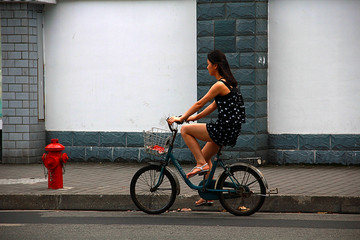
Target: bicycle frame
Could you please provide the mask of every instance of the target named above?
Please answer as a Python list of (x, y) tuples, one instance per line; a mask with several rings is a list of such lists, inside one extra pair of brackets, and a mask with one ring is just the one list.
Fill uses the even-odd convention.
[[(169, 147), (168, 152), (165, 158), (165, 164), (163, 164), (160, 174), (159, 180), (155, 187), (153, 188), (157, 188), (161, 184), (163, 177), (165, 168), (169, 163), (171, 161), (183, 179), (184, 181), (191, 189), (198, 190), (206, 191), (215, 193), (224, 192), (235, 192), (235, 190), (223, 189), (217, 189), (210, 187), (210, 186), (218, 164), (226, 171), (226, 167), (223, 162), (219, 159), (220, 155), (220, 152), (221, 148), (219, 151), (216, 155), (215, 160), (213, 163), (212, 169), (210, 171), (209, 177), (206, 179), (203, 185), (196, 185), (194, 184), (187, 178), (185, 173), (179, 162), (176, 159), (172, 153), (172, 151), (174, 147), (174, 143), (177, 133), (177, 129), (173, 129), (170, 125), (169, 127), (172, 132), (173, 136), (172, 142), (171, 142)], [(232, 182), (235, 186), (240, 186), (241, 184), (229, 174), (230, 178)]]

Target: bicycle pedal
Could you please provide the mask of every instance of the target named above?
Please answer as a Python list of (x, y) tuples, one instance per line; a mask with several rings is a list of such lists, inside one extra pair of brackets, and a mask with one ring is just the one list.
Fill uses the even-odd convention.
[(206, 174), (210, 171), (202, 171), (197, 174), (200, 176), (206, 175)]

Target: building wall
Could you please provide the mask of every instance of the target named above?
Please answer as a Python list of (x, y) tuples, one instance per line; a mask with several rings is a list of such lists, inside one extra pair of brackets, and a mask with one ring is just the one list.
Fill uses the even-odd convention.
[(268, 100), (269, 106), (269, 117), (268, 121), (270, 154), (269, 161), (277, 163), (327, 163), (360, 164), (360, 97), (359, 93), (360, 89), (360, 49), (359, 45), (360, 31), (358, 24), (360, 20), (360, 1), (353, 0), (345, 1), (338, 0), (324, 1), (318, 0), (312, 1), (296, 0), (292, 1), (272, 0), (269, 4), (269, 94)]
[(44, 12), (45, 18), (45, 31), (46, 127), (46, 131), (129, 132), (141, 132), (154, 126), (166, 127), (166, 116), (183, 113), (196, 99), (196, 0), (169, 1), (68, 1), (60, 1), (55, 5), (47, 5)]
[[(260, 156), (269, 162), (279, 164), (297, 163), (326, 164), (360, 164), (360, 145), (358, 97), (359, 83), (358, 79), (359, 48), (355, 41), (359, 36), (359, 31), (355, 24), (358, 20), (358, 1), (269, 1), (269, 29), (268, 24), (268, 1), (221, 1), (198, 0), (192, 6), (196, 14), (193, 27), (197, 41), (193, 55), (196, 60), (189, 60), (187, 68), (195, 72), (189, 83), (192, 87), (184, 87), (182, 78), (171, 83), (167, 89), (174, 94), (183, 87), (182, 94), (196, 94), (199, 99), (213, 82), (206, 70), (206, 53), (216, 48), (225, 52), (246, 100), (247, 122), (235, 148), (225, 148), (224, 155), (232, 157), (247, 157)], [(67, 29), (56, 33), (66, 42), (77, 46), (64, 52), (63, 42), (52, 43), (45, 39), (49, 68), (48, 83), (46, 108), (60, 119), (53, 119), (47, 114), (46, 144), (53, 138), (59, 138), (73, 161), (146, 161), (150, 159), (142, 150), (143, 145), (142, 130), (157, 125), (162, 127), (166, 116), (183, 112), (196, 99), (189, 100), (189, 104), (179, 103), (174, 110), (166, 109), (160, 117), (152, 114), (149, 118), (157, 119), (144, 123), (136, 117), (134, 123), (117, 112), (113, 114), (117, 120), (102, 120), (111, 107), (113, 113), (117, 108), (103, 100), (114, 97), (96, 93), (97, 89), (114, 94), (113, 89), (100, 85), (96, 79), (108, 81), (109, 71), (121, 72), (113, 62), (122, 61), (120, 52), (113, 52), (119, 56), (112, 62), (100, 61), (111, 54), (99, 37), (90, 34), (94, 29), (104, 31), (93, 23), (88, 26), (84, 25), (67, 26), (76, 31), (69, 33)], [(1, 13), (3, 94), (3, 162), (19, 163), (40, 161), (45, 141), (45, 123), (41, 119), (39, 73), (39, 23), (35, 15), (43, 10), (43, 6), (29, 3), (0, 4)], [(61, 19), (54, 26), (65, 24), (60, 16), (70, 17), (67, 11), (63, 12), (65, 4), (73, 3), (72, 8), (77, 9), (84, 1), (63, 1), (44, 9), (53, 12), (51, 17)], [(180, 137), (176, 143), (176, 153), (181, 161), (194, 160)], [(133, 97), (126, 88), (119, 88), (114, 80), (114, 85), (121, 98), (126, 95), (120, 105), (122, 111), (128, 111), (122, 104)], [(152, 104), (140, 103), (149, 112), (161, 97), (156, 93), (148, 97)], [(119, 1), (102, 1), (101, 11), (90, 13), (94, 16), (109, 11), (108, 6)], [(177, 70), (167, 57), (169, 70), (159, 69), (164, 74)], [(57, 71), (54, 63), (69, 67), (66, 72)], [(90, 51), (82, 51), (83, 56), (79, 59), (79, 48), (84, 46)], [(142, 54), (135, 54), (135, 60), (142, 61)], [(207, 122), (216, 117), (215, 113), (203, 121)], [(87, 63), (95, 60), (95, 65), (80, 63), (82, 59)], [(104, 70), (111, 66), (107, 71), (93, 70), (97, 66)], [(118, 28), (107, 31), (116, 35)], [(129, 111), (139, 110), (132, 105)], [(57, 83), (67, 85), (57, 88)], [(143, 97), (145, 90), (137, 94)], [(113, 49), (115, 40), (110, 39)], [(86, 1), (92, 5), (97, 1)], [(62, 105), (58, 99), (65, 99)], [(334, 51), (324, 51), (329, 47)], [(269, 62), (267, 57), (269, 43)], [(95, 53), (96, 59), (89, 53)], [(111, 28), (113, 24), (103, 27)]]
[(41, 158), (42, 153), (45, 145), (45, 128), (44, 121), (40, 120), (38, 114), (39, 110), (38, 105), (38, 38), (37, 19), (38, 13), (42, 11), (42, 5), (15, 3), (0, 3), (1, 19), (2, 68), (2, 107), (3, 113), (2, 144), (2, 163), (27, 163), (38, 162)]
[[(176, 41), (160, 43), (159, 51), (170, 52), (179, 47), (183, 53), (174, 52), (173, 56), (179, 60), (181, 65), (170, 58), (168, 67), (181, 69), (180, 78), (172, 77), (166, 87), (168, 93), (157, 94), (156, 90), (159, 86), (153, 87), (145, 83), (152, 76), (141, 77), (137, 84), (139, 88), (145, 87), (147, 92), (141, 92), (142, 98), (135, 101), (135, 105), (128, 106), (123, 104), (134, 99), (134, 95), (120, 85), (127, 85), (127, 75), (112, 82), (112, 89), (103, 90), (104, 79), (99, 84), (99, 78), (103, 79), (100, 72), (108, 69), (99, 63), (99, 72), (93, 81), (87, 72), (84, 79), (84, 71), (75, 70), (79, 65), (70, 56), (59, 57), (48, 52), (57, 47), (60, 56), (73, 39), (81, 38), (81, 31), (75, 31), (79, 26), (78, 18), (64, 17), (77, 9), (79, 3), (70, 5), (68, 10), (60, 1), (56, 6), (49, 6), (45, 9), (46, 29), (52, 29), (46, 35), (46, 43), (47, 81), (53, 81), (47, 85), (47, 117), (46, 126), (48, 139), (57, 138), (66, 146), (66, 150), (72, 159), (78, 161), (145, 161), (150, 157), (142, 151), (143, 145), (142, 130), (148, 130), (152, 126), (166, 127), (164, 120), (168, 115), (184, 113), (197, 99), (201, 98), (215, 81), (206, 70), (207, 53), (215, 48), (225, 52), (236, 77), (239, 81), (246, 102), (248, 123), (243, 126), (243, 133), (235, 147), (225, 151), (228, 156), (244, 157), (259, 156), (266, 158), (267, 140), (267, 97), (266, 93), (267, 41), (267, 1), (221, 1), (213, 2), (201, 0), (197, 1), (178, 1), (177, 4), (188, 4), (185, 17), (188, 21), (182, 21), (180, 29), (170, 17), (168, 34), (174, 33)], [(115, 90), (120, 102), (113, 98), (120, 111), (113, 112), (114, 103), (104, 102), (108, 96), (101, 95), (94, 99), (90, 97), (90, 104), (77, 104), (88, 100), (93, 88), (100, 94), (112, 95)], [(176, 149), (178, 158), (183, 161), (195, 160), (179, 136)], [(123, 6), (113, 1), (111, 5), (101, 3), (103, 13)], [(131, 19), (125, 15), (120, 25), (114, 24), (115, 28), (120, 28), (124, 25), (133, 24)], [(52, 99), (60, 99), (62, 94), (69, 95), (68, 104), (56, 103)], [(69, 19), (70, 25), (60, 32), (53, 32), (65, 28), (54, 24), (66, 24), (63, 19), (61, 23), (54, 18)], [(161, 83), (161, 63), (154, 72), (155, 80)], [(87, 15), (85, 8), (92, 9), (87, 1), (82, 7), (82, 14)], [(131, 47), (132, 51), (141, 51), (135, 56), (140, 56), (144, 50), (140, 47)], [(63, 73), (52, 71), (53, 65), (58, 66), (60, 70), (69, 69)], [(183, 62), (184, 54), (195, 57), (187, 61), (185, 67)], [(110, 71), (117, 73), (119, 67), (109, 64)], [(69, 59), (65, 68), (57, 59)], [(81, 39), (81, 45), (92, 44), (91, 40)], [(188, 52), (182, 45), (197, 47)], [(137, 75), (146, 76), (140, 69), (136, 69)], [(173, 11), (175, 1), (170, 1), (170, 10)], [(215, 113), (204, 121), (210, 121), (217, 115)], [(157, 104), (161, 106), (160, 112), (153, 109)], [(149, 12), (157, 5), (148, 4)], [(143, 44), (143, 38), (137, 39), (132, 40)], [(106, 53), (100, 51), (99, 56), (103, 59)], [(185, 70), (190, 72), (188, 77), (183, 74)], [(108, 119), (98, 117), (99, 112)], [(158, 35), (158, 27), (152, 31)], [(59, 93), (50, 96), (56, 89)], [(161, 6), (167, 2), (156, 2)], [(164, 18), (168, 17), (168, 12), (164, 12)], [(81, 20), (88, 24), (86, 17)], [(74, 84), (75, 79), (78, 82), (73, 90)], [(139, 65), (143, 64), (141, 60), (136, 62)], [(91, 89), (87, 88), (84, 84), (89, 84)], [(195, 97), (190, 96), (195, 90)], [(172, 102), (174, 98), (181, 101)], [(144, 123), (140, 120), (146, 116)], [(68, 106), (77, 103), (73, 108)], [(112, 49), (119, 48), (115, 44)], [(144, 19), (137, 18), (141, 23)], [(71, 49), (70, 54), (77, 50)], [(140, 28), (145, 25), (139, 23)], [(133, 32), (139, 30), (134, 27)], [(148, 103), (144, 109), (144, 102)], [(100, 29), (95, 26), (96, 32)], [(97, 81), (98, 86), (92, 82)], [(106, 114), (109, 110), (112, 114)]]

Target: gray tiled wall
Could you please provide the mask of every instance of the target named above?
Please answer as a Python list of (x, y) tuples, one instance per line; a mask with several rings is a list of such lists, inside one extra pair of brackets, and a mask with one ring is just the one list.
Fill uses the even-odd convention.
[[(238, 80), (246, 103), (247, 121), (235, 147), (225, 149), (224, 153), (225, 157), (247, 157), (260, 156), (272, 163), (279, 164), (307, 163), (314, 164), (360, 164), (360, 135), (311, 135), (291, 134), (269, 135), (267, 131), (267, 15), (268, 1), (222, 0), (197, 0), (197, 43), (198, 63), (197, 67), (198, 93), (199, 98), (205, 94), (213, 82), (206, 69), (206, 57), (208, 52), (214, 49), (219, 49), (225, 52), (235, 76)], [(37, 61), (36, 22), (35, 13), (42, 11), (42, 5), (19, 3), (11, 4), (0, 4), (1, 15), (3, 90), (3, 162), (39, 162), (45, 146), (45, 137), (44, 122), (39, 121), (37, 117)], [(57, 132), (51, 131), (46, 133), (46, 143), (49, 143), (51, 138), (58, 138), (64, 146), (72, 161), (148, 161), (151, 157), (144, 153), (142, 133), (136, 132)], [(193, 157), (180, 137), (176, 141), (175, 155), (182, 161), (194, 161)], [(210, 121), (216, 118), (216, 112), (204, 121)]]
[(22, 3), (0, 3), (1, 25), (2, 65), (2, 92), (3, 114), (2, 145), (2, 163), (25, 163), (38, 162), (41, 158), (42, 153), (45, 145), (45, 131), (44, 122), (38, 121), (38, 104), (37, 100), (38, 74), (37, 62), (38, 56), (37, 51), (38, 47), (37, 40), (37, 13), (42, 11), (42, 5)]
[(353, 164), (360, 165), (360, 135), (342, 134), (279, 134), (280, 135), (270, 134), (269, 137), (269, 155), (268, 160), (270, 163), (281, 164), (335, 164), (349, 165)]
[[(225, 52), (234, 75), (238, 81), (245, 101), (247, 119), (247, 123), (243, 125), (242, 135), (238, 138), (238, 142), (234, 148), (226, 148), (225, 152), (237, 157), (250, 157), (259, 156), (266, 160), (267, 156), (267, 49), (267, 31), (268, 5), (267, 1), (214, 1), (198, 0), (197, 11), (197, 26), (198, 78), (198, 98), (202, 97), (214, 83), (214, 79), (208, 74), (206, 67), (207, 52), (217, 49)], [(202, 121), (207, 122), (217, 119), (217, 111), (208, 118)]]

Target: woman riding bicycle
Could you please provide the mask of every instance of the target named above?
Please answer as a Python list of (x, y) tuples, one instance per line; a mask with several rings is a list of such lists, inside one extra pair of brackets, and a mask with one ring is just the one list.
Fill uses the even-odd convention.
[[(208, 172), (212, 166), (211, 158), (216, 154), (221, 146), (228, 145), (234, 146), (241, 129), (241, 123), (245, 122), (245, 116), (244, 107), (238, 104), (237, 83), (231, 71), (227, 60), (225, 54), (218, 50), (214, 50), (208, 54), (207, 64), (207, 68), (210, 75), (215, 77), (217, 81), (204, 96), (192, 106), (180, 117), (173, 116), (168, 119), (168, 123), (171, 124), (175, 122), (194, 121), (198, 120), (207, 116), (218, 108), (218, 119), (213, 123), (196, 123), (184, 125), (181, 130), (182, 137), (196, 160), (197, 164), (186, 176), (189, 178), (201, 172)], [(196, 115), (192, 115), (200, 110), (204, 105), (213, 99), (215, 99), (211, 104), (202, 111)], [(201, 198), (195, 205), (203, 205), (209, 202)], [(206, 142), (205, 146), (201, 149), (197, 139)]]

